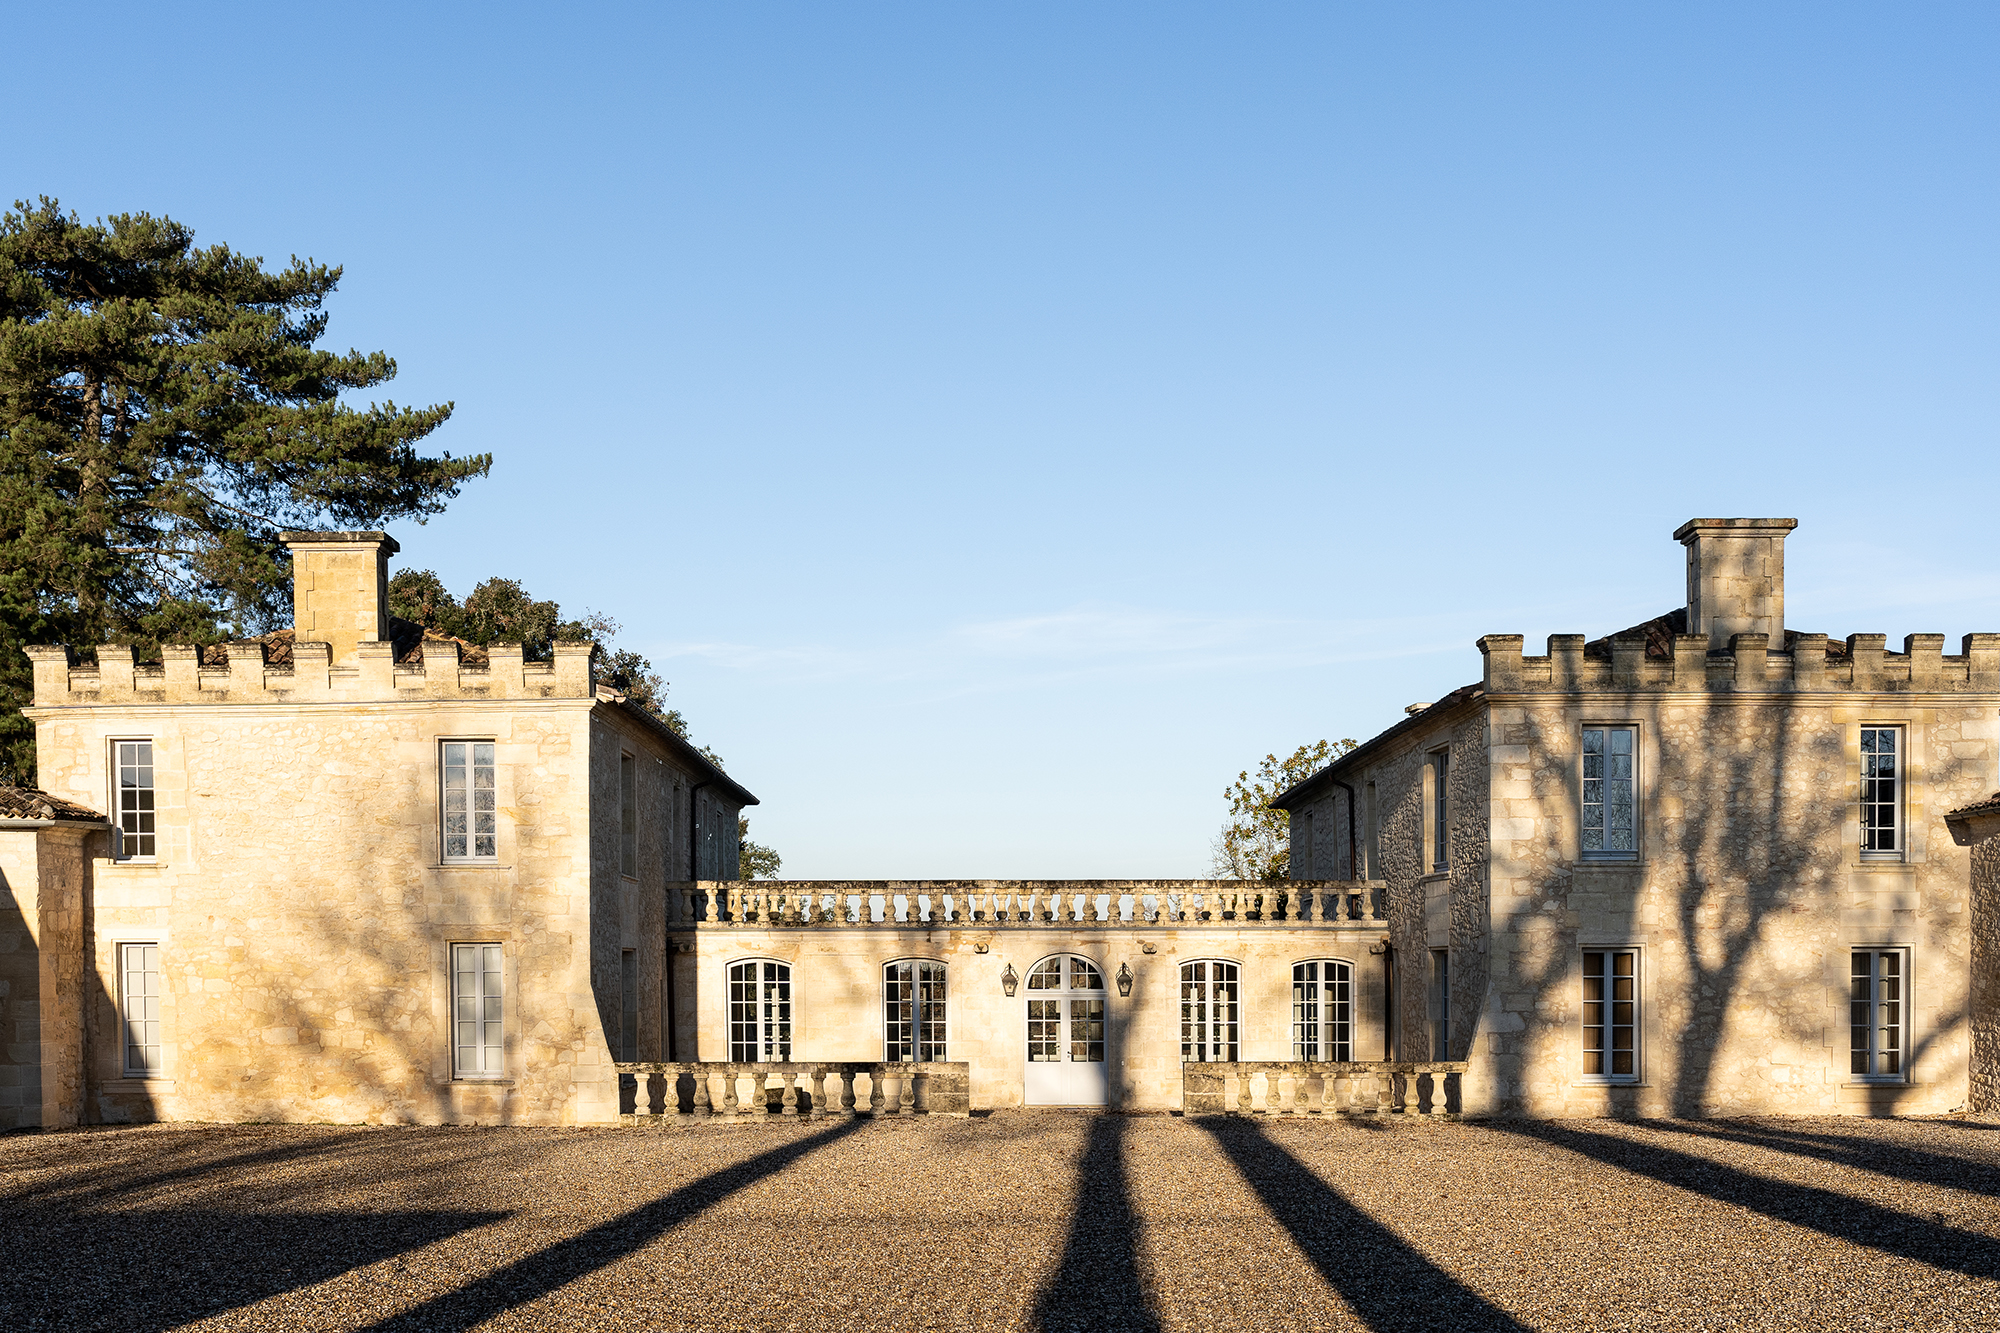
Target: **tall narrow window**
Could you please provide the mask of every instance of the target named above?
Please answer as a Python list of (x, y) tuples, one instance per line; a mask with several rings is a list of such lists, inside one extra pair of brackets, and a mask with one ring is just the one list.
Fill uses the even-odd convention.
[(499, 1078), (504, 1074), (504, 985), (502, 971), (502, 945), (495, 943), (453, 944), (454, 1072), (458, 1078)]
[(1431, 818), (1432, 838), (1432, 873), (1441, 873), (1449, 870), (1448, 775), (1448, 751), (1440, 750), (1431, 756), (1433, 795)]
[(1449, 950), (1433, 948), (1430, 952), (1431, 971), (1428, 1001), (1429, 1037), (1429, 1060), (1439, 1061), (1450, 1060), (1450, 1015)]
[(1216, 960), (1202, 960), (1181, 964), (1182, 1060), (1232, 1062), (1238, 1059), (1239, 1014), (1238, 995), (1238, 964)]
[(626, 877), (637, 877), (637, 827), (638, 821), (636, 783), (637, 762), (634, 756), (624, 753), (620, 758), (620, 873)]
[(1636, 815), (1634, 773), (1637, 729), (1629, 727), (1588, 727), (1582, 731), (1581, 850), (1585, 857), (1630, 858), (1637, 855)]
[(156, 856), (156, 818), (154, 772), (154, 746), (151, 740), (120, 740), (113, 743), (117, 790), (115, 795), (120, 858), (152, 859)]
[(1861, 730), (1861, 850), (1863, 855), (1881, 857), (1899, 854), (1903, 849), (1902, 832), (1901, 727), (1866, 727)]
[(638, 1060), (639, 971), (637, 950), (627, 949), (621, 951), (621, 1059), (627, 1062)]
[(1292, 981), (1293, 1059), (1305, 1061), (1348, 1061), (1352, 1059), (1352, 966), (1339, 960), (1310, 960), (1294, 964)]
[(158, 1077), (162, 1072), (160, 1017), (160, 989), (159, 952), (157, 943), (127, 943), (119, 946), (121, 1024), (123, 1032), (123, 1074), (132, 1077)]
[(790, 967), (786, 964), (769, 960), (749, 960), (729, 965), (729, 1060), (740, 1063), (790, 1061), (792, 1013)]
[(944, 963), (927, 960), (901, 960), (885, 966), (885, 1061), (898, 1062), (946, 1060), (946, 971)]
[(1583, 1074), (1588, 1077), (1616, 1081), (1629, 1081), (1637, 1079), (1637, 953), (1633, 950), (1586, 950), (1583, 954)]
[(1906, 992), (1906, 959), (1903, 950), (1866, 950), (1851, 953), (1850, 1021), (1851, 1025), (1851, 1074), (1858, 1079), (1904, 1080), (1905, 1076), (1906, 1027), (1908, 1007)]
[(442, 777), (443, 858), (448, 861), (489, 860), (497, 858), (497, 816), (494, 743), (486, 741), (446, 741), (442, 747)]
[(1366, 863), (1365, 879), (1370, 880), (1380, 879), (1379, 832), (1376, 783), (1370, 781), (1365, 788), (1365, 829), (1364, 852)]

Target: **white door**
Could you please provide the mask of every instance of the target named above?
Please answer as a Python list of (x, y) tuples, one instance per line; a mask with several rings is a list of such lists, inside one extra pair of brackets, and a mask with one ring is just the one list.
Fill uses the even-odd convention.
[(1027, 1105), (1100, 1106), (1107, 1104), (1106, 995), (1101, 971), (1086, 959), (1072, 955), (1057, 955), (1038, 962), (1030, 971), (1027, 981), (1027, 1056), (1024, 1097)]

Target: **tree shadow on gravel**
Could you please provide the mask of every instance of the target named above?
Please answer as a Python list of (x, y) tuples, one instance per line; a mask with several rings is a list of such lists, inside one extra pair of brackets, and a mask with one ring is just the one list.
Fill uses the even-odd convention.
[(104, 1211), (10, 1204), (0, 1216), (0, 1327), (15, 1333), (108, 1329), (153, 1333), (256, 1303), (422, 1247), (508, 1216), (500, 1212), (357, 1212), (271, 1213), (181, 1209)]
[(1617, 1135), (1550, 1124), (1493, 1124), (1490, 1128), (1564, 1148), (1597, 1161), (1784, 1222), (1942, 1269), (1985, 1279), (2000, 1279), (2000, 1240), (1830, 1190), (1768, 1179), (1690, 1153)]
[(1287, 1229), (1300, 1250), (1370, 1329), (1401, 1332), (1423, 1330), (1528, 1332), (1526, 1327), (1453, 1277), (1313, 1173), (1254, 1121), (1203, 1119), (1197, 1122), (1212, 1136), (1273, 1217)]
[(137, 1137), (128, 1129), (96, 1129), (50, 1137), (42, 1142), (60, 1149), (78, 1144), (91, 1158), (74, 1169), (53, 1172), (45, 1179), (0, 1194), (0, 1205), (12, 1208), (28, 1202), (77, 1208), (130, 1202), (134, 1196), (149, 1190), (198, 1186), (207, 1180), (229, 1181), (232, 1173), (262, 1165), (300, 1166), (322, 1161), (335, 1170), (350, 1171), (358, 1160), (374, 1157), (401, 1162), (407, 1155), (407, 1141), (394, 1137), (394, 1131), (364, 1130), (329, 1134), (304, 1142), (290, 1135), (266, 1146), (260, 1143), (238, 1150), (225, 1139), (219, 1152), (213, 1136)]
[(2000, 1198), (2000, 1165), (1871, 1138), (1760, 1125), (1693, 1125), (1651, 1121), (1646, 1127), (1650, 1130), (1743, 1144), (1822, 1161), (1914, 1183), (1941, 1186)]
[(1092, 1116), (1085, 1149), (1079, 1164), (1069, 1232), (1057, 1271), (1036, 1301), (1032, 1327), (1047, 1333), (1099, 1330), (1157, 1330), (1160, 1326), (1139, 1264), (1140, 1224), (1132, 1205), (1124, 1155), (1125, 1121), (1114, 1114)]
[(727, 1197), (781, 1171), (798, 1160), (853, 1133), (869, 1122), (857, 1117), (704, 1176), (656, 1200), (553, 1245), (369, 1327), (368, 1333), (468, 1328), (555, 1291), (577, 1279), (615, 1264)]

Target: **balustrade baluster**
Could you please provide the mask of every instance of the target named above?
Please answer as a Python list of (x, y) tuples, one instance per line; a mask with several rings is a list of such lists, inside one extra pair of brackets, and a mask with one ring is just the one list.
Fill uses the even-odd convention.
[(689, 1066), (694, 1084), (691, 1114), (696, 1117), (706, 1118), (712, 1115), (713, 1109), (710, 1095), (709, 1074), (706, 1066), (696, 1063)]
[(845, 1117), (853, 1117), (856, 1113), (856, 1100), (855, 1073), (851, 1067), (843, 1066), (837, 1072), (840, 1088), (840, 1112)]
[(734, 1118), (739, 1114), (738, 1081), (739, 1069), (733, 1064), (725, 1064), (721, 1066), (724, 1092), (723, 1115), (728, 1118)]
[(1294, 1088), (1283, 1070), (1275, 1066), (1267, 1072), (1266, 1114), (1272, 1117), (1281, 1117), (1289, 1114)]
[(827, 1115), (825, 1095), (825, 1085), (826, 1071), (824, 1066), (814, 1065), (810, 1072), (809, 1092), (811, 1099), (811, 1106), (808, 1113), (810, 1118), (816, 1119), (823, 1118)]
[(782, 1072), (784, 1086), (781, 1098), (782, 1116), (792, 1117), (797, 1115), (797, 1088), (798, 1072), (788, 1070)]
[(1239, 1074), (1239, 1090), (1238, 1113), (1247, 1117), (1253, 1113), (1253, 1096), (1251, 1084), (1253, 1070), (1251, 1066), (1239, 1064), (1235, 1066)]
[(873, 1065), (869, 1071), (870, 1085), (869, 1110), (872, 1115), (879, 1116), (883, 1113), (885, 1103), (884, 1088), (885, 1077), (883, 1073), (884, 1065)]
[(1319, 1110), (1323, 1118), (1338, 1114), (1340, 1110), (1339, 1099), (1337, 1091), (1339, 1083), (1343, 1081), (1343, 1076), (1327, 1068), (1321, 1075), (1320, 1103)]
[(914, 1115), (916, 1100), (916, 1074), (914, 1066), (906, 1064), (901, 1069), (899, 1083), (899, 1114)]

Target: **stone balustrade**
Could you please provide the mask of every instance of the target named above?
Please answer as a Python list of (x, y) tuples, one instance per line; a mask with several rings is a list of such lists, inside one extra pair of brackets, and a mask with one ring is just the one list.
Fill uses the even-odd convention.
[(965, 1117), (970, 1111), (969, 1062), (634, 1062), (615, 1065), (621, 1076), (621, 1120), (628, 1124), (657, 1123), (673, 1119), (714, 1118), (741, 1123), (771, 1118), (920, 1114)]
[(928, 926), (980, 927), (1217, 925), (1385, 928), (1386, 886), (1377, 881), (1296, 881), (1273, 885), (1232, 881), (1084, 881), (692, 881), (668, 885), (669, 924), (781, 927)]
[(1454, 1114), (1462, 1102), (1462, 1079), (1469, 1066), (1464, 1062), (1402, 1062), (1386, 1061), (1324, 1062), (1241, 1061), (1183, 1063), (1183, 1115), (1290, 1115), (1401, 1114), (1439, 1116)]

